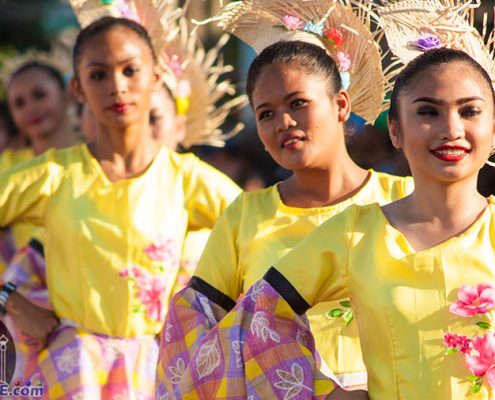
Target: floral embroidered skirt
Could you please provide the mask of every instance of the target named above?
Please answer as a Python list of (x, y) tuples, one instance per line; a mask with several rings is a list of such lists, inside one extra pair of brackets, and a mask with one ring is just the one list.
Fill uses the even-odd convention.
[(50, 336), (48, 346), (38, 354), (34, 354), (29, 362), (26, 377), (33, 383), (41, 382), (45, 390), (46, 398), (53, 399), (94, 400), (104, 400), (108, 399), (121, 400), (150, 400), (155, 398), (154, 382), (158, 350), (158, 342), (154, 337), (138, 338), (121, 338), (95, 334), (70, 326), (62, 325)]
[(333, 382), (318, 371), (318, 358), (306, 318), (297, 315), (274, 288), (263, 280), (254, 285), (229, 313), (227, 307), (221, 307), (218, 303), (228, 306), (214, 293), (208, 293), (208, 284), (203, 281), (197, 286), (198, 278), (193, 278), (192, 284), (174, 297), (169, 310), (162, 335), (157, 373), (157, 399), (187, 398), (206, 399), (324, 399), (334, 388)]

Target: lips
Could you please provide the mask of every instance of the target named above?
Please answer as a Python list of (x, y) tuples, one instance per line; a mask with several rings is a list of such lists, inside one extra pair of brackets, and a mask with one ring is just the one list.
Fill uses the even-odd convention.
[(450, 146), (444, 145), (439, 147), (432, 150), (431, 151), (434, 156), (441, 160), (449, 162), (454, 162), (459, 161), (466, 157), (469, 154), (470, 150), (469, 148), (462, 146)]
[(43, 122), (44, 118), (44, 117), (39, 116), (41, 117), (37, 117), (30, 120), (30, 125), (35, 126), (39, 125)]
[(297, 148), (301, 143), (305, 141), (305, 137), (295, 134), (286, 134), (288, 135), (284, 135), (281, 139), (281, 146), (282, 148), (291, 149)]
[(112, 111), (119, 114), (126, 113), (130, 108), (131, 107), (131, 103), (117, 102), (119, 103), (115, 103), (111, 106), (108, 108)]

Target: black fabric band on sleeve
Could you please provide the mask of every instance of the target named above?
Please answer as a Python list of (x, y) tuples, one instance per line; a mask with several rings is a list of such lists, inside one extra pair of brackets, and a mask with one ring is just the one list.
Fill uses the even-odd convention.
[(41, 255), (43, 258), (44, 256), (44, 249), (42, 243), (38, 241), (39, 240), (33, 238), (33, 239), (30, 240), (28, 245)]
[(263, 279), (267, 281), (284, 299), (292, 308), (297, 314), (301, 315), (305, 313), (311, 307), (304, 299), (289, 281), (275, 268), (271, 267), (264, 276)]
[(229, 311), (235, 307), (236, 302), (229, 297), (200, 278), (195, 276), (193, 276), (187, 286), (201, 293), (207, 297), (211, 301), (218, 305), (227, 311)]

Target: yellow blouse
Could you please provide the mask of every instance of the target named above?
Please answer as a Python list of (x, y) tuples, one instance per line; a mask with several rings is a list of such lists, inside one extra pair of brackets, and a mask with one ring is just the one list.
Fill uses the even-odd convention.
[(111, 183), (98, 162), (91, 154), (85, 144), (62, 150), (49, 150), (41, 156), (0, 175), (0, 226), (5, 226), (20, 218), (44, 228), (45, 253), (47, 262), (47, 283), (51, 302), (59, 318), (68, 320), (93, 332), (122, 337), (135, 337), (160, 333), (170, 296), (178, 271), (180, 255), (186, 230), (212, 226), (222, 212), (240, 190), (228, 177), (191, 155), (180, 155), (162, 148), (145, 172), (138, 177)]
[[(0, 239), (7, 241), (11, 240), (17, 249), (18, 248), (28, 243), (32, 236), (36, 234), (36, 231), (33, 225), (20, 221), (19, 221), (11, 225), (9, 231), (2, 232)], [(10, 148), (3, 151), (0, 155), (0, 172), (8, 170), (18, 164), (33, 158), (34, 154), (32, 148), (10, 149)], [(0, 256), (0, 274), (3, 274), (6, 268), (6, 263)]]
[(469, 395), (471, 383), (466, 379), (469, 374), (461, 354), (447, 355), (442, 336), (448, 331), (471, 336), (480, 333), (474, 325), (479, 318), (462, 318), (449, 313), (448, 306), (457, 300), (458, 287), (465, 284), (493, 283), (495, 279), (495, 199), (490, 197), (488, 207), (477, 221), (462, 234), (429, 249), (415, 252), (401, 233), (391, 226), (378, 205), (352, 206), (316, 229), (290, 253), (275, 264), (275, 268), (285, 276), (309, 305), (349, 296), (357, 319), (365, 363), (369, 378), (368, 386), (371, 399), (450, 399), (494, 399), (495, 395), (485, 385), (478, 394)]
[[(231, 204), (216, 224), (211, 234), (194, 275), (202, 279), (235, 301), (243, 293), (255, 282), (263, 277), (269, 267), (293, 248), (318, 225), (347, 208), (350, 204), (368, 204), (375, 201), (384, 204), (404, 196), (412, 190), (412, 179), (398, 177), (376, 172), (371, 170), (368, 180), (361, 190), (352, 197), (338, 204), (317, 208), (299, 208), (286, 206), (280, 198), (277, 186), (253, 192), (244, 192)], [(317, 348), (322, 357), (333, 371), (339, 374), (345, 374), (365, 371), (362, 360), (356, 324), (352, 321), (347, 327), (342, 320), (332, 318), (327, 315), (329, 310), (341, 306), (336, 302), (321, 304), (310, 312), (309, 316), (311, 327), (316, 339)], [(357, 384), (363, 381), (354, 382), (344, 379), (346, 384)]]

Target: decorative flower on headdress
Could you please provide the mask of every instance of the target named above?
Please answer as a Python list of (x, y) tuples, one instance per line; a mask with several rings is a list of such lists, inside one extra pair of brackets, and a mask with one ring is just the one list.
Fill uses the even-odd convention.
[(421, 51), (427, 51), (433, 49), (441, 48), (442, 46), (440, 39), (437, 36), (429, 34), (423, 34), (415, 41), (407, 43), (407, 47), (410, 48)]
[[(373, 4), (368, 0), (290, 0), (246, 0), (232, 2), (224, 7), (218, 15), (198, 24), (216, 21), (219, 28), (236, 36), (254, 49), (258, 54), (269, 46), (279, 41), (300, 40), (320, 46), (334, 59), (339, 68), (345, 87), (352, 79), (352, 84), (349, 88), (353, 111), (368, 123), (372, 123), (386, 107), (385, 92), (391, 87), (390, 83), (399, 70), (394, 66), (386, 71), (385, 75), (382, 69), (382, 56), (377, 41), (380, 37), (381, 27), (373, 23), (374, 15)], [(369, 28), (373, 26), (374, 32)]]
[[(325, 42), (330, 42), (332, 47), (337, 51), (344, 43), (344, 38), (341, 31), (334, 27), (328, 29), (324, 29), (324, 21), (319, 22), (311, 20), (305, 22), (299, 17), (292, 15), (284, 15), (281, 19), (282, 25), (274, 25), (277, 27), (292, 31), (300, 31), (315, 35)], [(348, 72), (351, 67), (351, 60), (349, 54), (343, 51), (338, 51), (334, 57), (339, 69), (343, 88), (348, 89), (350, 85), (350, 73)]]

